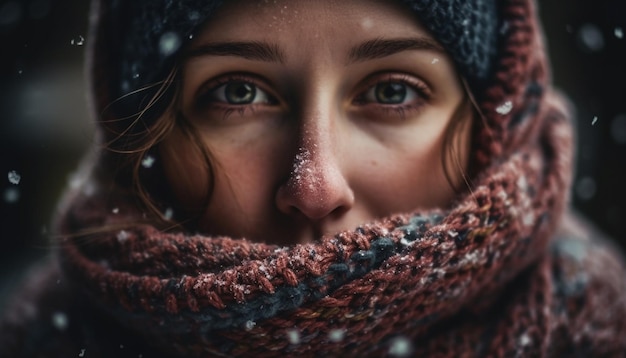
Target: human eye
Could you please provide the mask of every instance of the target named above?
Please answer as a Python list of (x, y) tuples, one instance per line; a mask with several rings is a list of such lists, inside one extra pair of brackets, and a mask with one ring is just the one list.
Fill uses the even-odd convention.
[(381, 76), (376, 76), (365, 82), (364, 88), (354, 99), (353, 104), (376, 111), (377, 110), (384, 111), (386, 115), (391, 111), (403, 117), (406, 115), (407, 111), (416, 110), (425, 105), (430, 97), (430, 92), (428, 86), (422, 81), (415, 77), (405, 74), (389, 74)]
[(388, 81), (390, 82), (381, 82), (370, 88), (364, 95), (364, 100), (370, 103), (388, 104), (389, 105), (404, 104), (413, 102), (418, 96), (417, 92), (405, 83)]
[(269, 95), (266, 92), (259, 88), (253, 83), (241, 81), (229, 81), (229, 82), (218, 87), (209, 92), (210, 98), (211, 100), (222, 103), (227, 103), (231, 105), (242, 105), (262, 103), (270, 103)]
[(226, 116), (230, 115), (233, 111), (237, 111), (243, 115), (248, 109), (253, 111), (260, 106), (274, 106), (279, 102), (268, 91), (263, 88), (267, 87), (258, 79), (251, 76), (241, 75), (228, 75), (209, 82), (201, 87), (194, 104), (195, 109), (200, 113), (216, 111), (224, 111)]

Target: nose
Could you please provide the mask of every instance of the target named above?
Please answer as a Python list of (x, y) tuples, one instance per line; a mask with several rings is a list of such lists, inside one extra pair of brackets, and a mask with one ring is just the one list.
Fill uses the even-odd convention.
[(354, 194), (341, 166), (342, 162), (333, 150), (332, 141), (332, 134), (329, 127), (316, 125), (313, 130), (303, 130), (299, 140), (300, 145), (293, 159), (292, 167), (288, 178), (279, 188), (276, 195), (276, 205), (281, 212), (296, 217), (304, 217), (312, 222), (319, 222), (328, 219), (337, 218), (351, 209), (354, 203)]

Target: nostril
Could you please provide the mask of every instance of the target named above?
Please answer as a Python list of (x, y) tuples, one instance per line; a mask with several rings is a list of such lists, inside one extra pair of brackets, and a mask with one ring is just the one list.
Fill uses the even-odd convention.
[(290, 216), (295, 217), (303, 217), (304, 219), (304, 215), (296, 206), (290, 205), (289, 205), (287, 210), (283, 210), (283, 212), (284, 212)]

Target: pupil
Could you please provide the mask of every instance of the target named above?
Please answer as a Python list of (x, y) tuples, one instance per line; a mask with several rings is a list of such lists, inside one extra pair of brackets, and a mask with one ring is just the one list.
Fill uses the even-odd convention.
[(255, 97), (256, 91), (254, 86), (250, 84), (246, 83), (233, 83), (227, 85), (225, 89), (225, 94), (227, 101), (231, 104), (247, 104), (252, 103)]
[(406, 85), (399, 83), (383, 83), (377, 85), (376, 91), (376, 95), (377, 99), (380, 103), (389, 104), (397, 104), (401, 103), (405, 100), (406, 96)]

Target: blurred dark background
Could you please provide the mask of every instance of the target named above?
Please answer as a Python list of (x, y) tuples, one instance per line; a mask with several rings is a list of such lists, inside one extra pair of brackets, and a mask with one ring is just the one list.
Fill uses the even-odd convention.
[[(92, 127), (87, 111), (85, 79), (83, 65), (85, 46), (90, 40), (86, 33), (89, 0), (0, 0), (0, 228), (0, 308), (9, 288), (18, 278), (23, 267), (46, 253), (51, 215), (63, 188), (68, 184), (79, 160), (92, 142)], [(572, 200), (575, 207), (626, 249), (626, 119), (626, 0), (571, 1), (541, 0), (539, 5), (553, 68), (553, 76), (556, 86), (568, 95), (577, 108), (578, 144), (577, 170)]]

